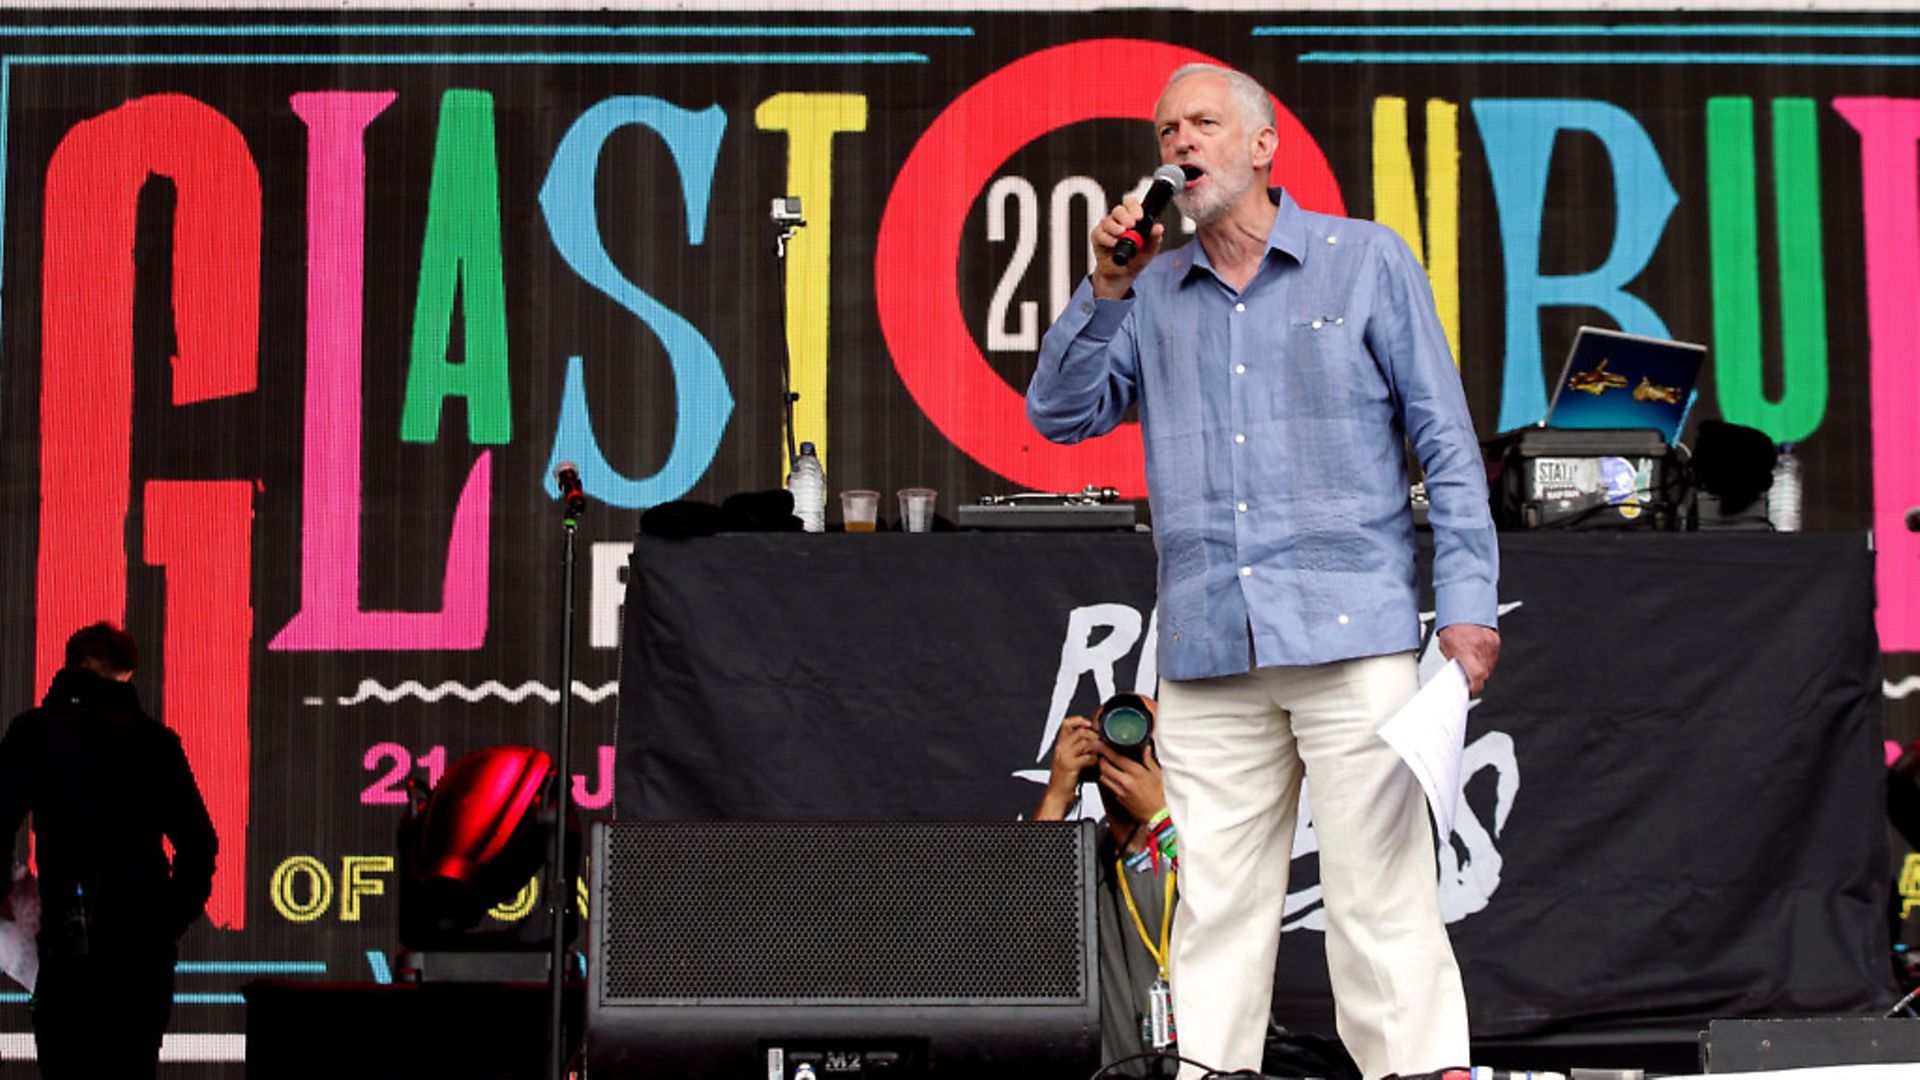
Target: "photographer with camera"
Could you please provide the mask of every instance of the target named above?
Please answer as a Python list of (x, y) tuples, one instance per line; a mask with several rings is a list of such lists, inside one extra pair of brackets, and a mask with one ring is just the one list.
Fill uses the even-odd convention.
[[(1173, 911), (1177, 905), (1177, 834), (1166, 807), (1160, 765), (1152, 742), (1158, 704), (1151, 698), (1123, 692), (1103, 703), (1094, 718), (1067, 716), (1056, 739), (1047, 790), (1033, 816), (1035, 820), (1063, 820), (1080, 808), (1082, 816), (1097, 816), (1104, 807), (1107, 825), (1097, 859), (1096, 922), (1101, 1002), (1102, 1060), (1111, 1067), (1103, 1075), (1135, 1077), (1173, 1076), (1176, 1060), (1141, 1056), (1155, 1051), (1178, 1052), (1166, 950)], [(1270, 1075), (1315, 1075), (1337, 1080), (1360, 1080), (1359, 1070), (1337, 1039), (1287, 1029), (1268, 1021), (1261, 1068)], [(1100, 807), (1079, 807), (1086, 784), (1098, 784)]]
[[(1174, 1035), (1166, 956), (1173, 908), (1177, 903), (1175, 864), (1178, 843), (1165, 806), (1160, 767), (1152, 747), (1153, 700), (1132, 694), (1120, 694), (1103, 704), (1093, 720), (1078, 716), (1066, 717), (1056, 740), (1047, 790), (1033, 816), (1037, 820), (1064, 820), (1081, 800), (1084, 784), (1097, 783), (1107, 822), (1100, 853), (1096, 908), (1103, 1061), (1110, 1063), (1171, 1045)], [(1116, 1069), (1113, 1074), (1140, 1077), (1172, 1074), (1172, 1064), (1145, 1058)]]

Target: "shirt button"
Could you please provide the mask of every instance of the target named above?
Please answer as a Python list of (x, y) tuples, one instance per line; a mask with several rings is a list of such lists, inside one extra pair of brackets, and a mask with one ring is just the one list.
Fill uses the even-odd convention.
[(1326, 238), (1326, 243), (1330, 245), (1337, 244), (1337, 235), (1328, 235)]
[(1339, 614), (1337, 620), (1337, 622), (1342, 625), (1346, 625), (1350, 622), (1348, 614)]
[(1083, 303), (1081, 309), (1083, 314), (1092, 314), (1095, 306), (1090, 303)]
[(1336, 325), (1344, 325), (1344, 317), (1336, 317), (1334, 321)]
[(1236, 433), (1233, 440), (1238, 444), (1244, 444), (1246, 440), (1246, 437), (1244, 433)]
[(1236, 303), (1234, 311), (1238, 312), (1243, 312), (1247, 309), (1245, 305), (1242, 301), (1241, 303)]
[(1251, 566), (1242, 566), (1240, 569), (1240, 573), (1242, 577), (1250, 577), (1253, 572)]
[(1248, 510), (1248, 503), (1244, 501), (1240, 501), (1236, 505), (1237, 512), (1242, 513), (1246, 513)]
[(1233, 370), (1236, 375), (1240, 375), (1245, 373), (1246, 369), (1245, 364), (1236, 364)]
[(1312, 329), (1317, 330), (1322, 328), (1324, 322), (1320, 319), (1314, 319), (1310, 325)]

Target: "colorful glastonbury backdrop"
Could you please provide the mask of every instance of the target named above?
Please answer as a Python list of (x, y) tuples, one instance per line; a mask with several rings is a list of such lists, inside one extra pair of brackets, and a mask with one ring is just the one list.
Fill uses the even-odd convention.
[[(1426, 264), (1483, 436), (1538, 420), (1575, 328), (1588, 323), (1711, 346), (1697, 417), (1721, 417), (1803, 445), (1811, 528), (1875, 531), (1892, 737), (1920, 735), (1903, 699), (1920, 681), (1920, 540), (1901, 525), (1920, 488), (1920, 16), (1671, 16), (875, 13), (344, 17), (322, 25), (224, 12), (145, 22), (17, 19), (0, 29), (0, 319), (0, 698), (9, 713), (39, 696), (71, 628), (101, 617), (124, 619), (149, 649), (140, 691), (182, 733), (223, 840), (209, 920), (187, 939), (173, 1054), (205, 1061), (239, 1056), (240, 982), (263, 973), (383, 979), (394, 932), (393, 834), (406, 776), (432, 778), (473, 747), (551, 740), (558, 682), (561, 530), (552, 465), (577, 461), (592, 505), (581, 532), (574, 794), (587, 809), (608, 807), (626, 546), (647, 506), (778, 487), (784, 474), (782, 367), (790, 361), (797, 436), (820, 446), (833, 488), (937, 487), (943, 513), (987, 493), (1109, 485), (1141, 494), (1140, 439), (1131, 428), (1077, 449), (1047, 445), (1026, 427), (1021, 400), (1042, 331), (1086, 269), (1088, 225), (1157, 164), (1146, 117), (1168, 70), (1207, 58), (1246, 69), (1276, 95), (1283, 148), (1273, 176), (1310, 208), (1378, 218), (1401, 232)], [(807, 218), (781, 267), (768, 205), (790, 193)], [(24, 1046), (25, 1006), (0, 996), (0, 1050)]]

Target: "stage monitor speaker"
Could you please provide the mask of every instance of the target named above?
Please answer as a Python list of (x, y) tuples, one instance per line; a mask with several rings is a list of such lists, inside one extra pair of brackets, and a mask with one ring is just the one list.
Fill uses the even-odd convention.
[(1099, 1065), (1099, 1001), (1093, 896), (1096, 846), (1092, 823), (696, 823), (617, 821), (594, 825), (591, 871), (587, 1062), (594, 1079), (633, 1077), (709, 1078), (880, 1077), (919, 1080), (964, 1076), (1033, 1077), (1087, 1076)]
[(1920, 1063), (1920, 1022), (1910, 1018), (1890, 1019), (1859, 1017), (1735, 1020), (1712, 1020), (1702, 1048), (1703, 1069), (1707, 1074), (1772, 1071), (1829, 1066), (1902, 1063)]

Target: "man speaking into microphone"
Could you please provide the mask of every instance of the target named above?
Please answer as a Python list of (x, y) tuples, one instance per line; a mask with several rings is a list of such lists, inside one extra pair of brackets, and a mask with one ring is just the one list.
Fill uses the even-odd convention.
[[(1417, 452), (1432, 506), (1438, 643), (1479, 693), (1497, 662), (1497, 550), (1475, 431), (1422, 268), (1394, 232), (1372, 223), (1306, 212), (1283, 190), (1265, 185), (1279, 142), (1269, 94), (1244, 73), (1191, 64), (1174, 71), (1154, 111), (1161, 160), (1185, 177), (1174, 204), (1197, 224), (1197, 242), (1162, 254), (1163, 225), (1143, 226), (1138, 202), (1118, 205), (1092, 231), (1095, 267), (1046, 336), (1026, 400), (1031, 423), (1050, 440), (1071, 443), (1108, 432), (1138, 403), (1158, 560), (1159, 749), (1169, 810), (1181, 833), (1183, 902), (1172, 933), (1172, 996), (1183, 1056), (1224, 1071), (1260, 1065), (1301, 783), (1308, 776), (1327, 916), (1327, 952), (1339, 1033), (1368, 1079), (1468, 1064), (1468, 1023), (1460, 977), (1438, 909), (1434, 838), (1419, 785), (1376, 731), (1417, 688), (1415, 653), (1421, 643), (1405, 445)], [(1138, 228), (1138, 254), (1114, 259), (1122, 235)]]

